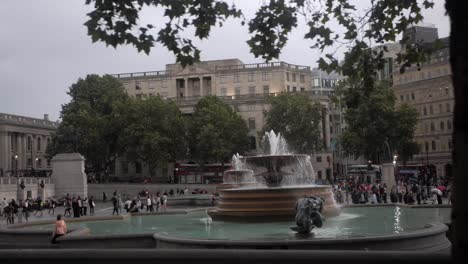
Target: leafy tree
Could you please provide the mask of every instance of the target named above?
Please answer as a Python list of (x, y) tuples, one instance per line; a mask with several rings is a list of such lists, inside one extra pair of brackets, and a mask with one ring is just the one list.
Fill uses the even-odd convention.
[(128, 98), (121, 83), (111, 76), (107, 75), (101, 77), (97, 75), (89, 75), (84, 79), (80, 79), (70, 87), (68, 94), (71, 98), (70, 102), (62, 106), (61, 117), (62, 121), (52, 139), (51, 143), (47, 149), (48, 156), (51, 157), (57, 153), (78, 152), (86, 158), (86, 166), (88, 171), (93, 171), (108, 176), (110, 167), (118, 156), (123, 152), (124, 146), (121, 137), (123, 130), (126, 125), (126, 120), (123, 118)]
[(157, 167), (163, 166), (170, 162), (174, 162), (183, 157), (186, 151), (185, 136), (185, 122), (181, 112), (174, 102), (164, 100), (158, 96), (150, 96), (142, 100), (137, 98), (131, 99), (127, 113), (128, 124), (123, 133), (128, 146), (126, 152), (127, 159), (131, 161), (143, 161), (149, 168), (150, 175), (154, 175)]
[(229, 160), (234, 153), (243, 153), (249, 149), (248, 130), (246, 123), (230, 106), (224, 103), (218, 98), (214, 96), (209, 96), (201, 99), (196, 106), (195, 112), (190, 119), (189, 139), (190, 153), (192, 157), (201, 163), (210, 162), (219, 162), (223, 163)]
[(279, 95), (269, 98), (269, 102), (271, 106), (270, 110), (264, 112), (265, 118), (265, 125), (262, 131), (268, 131), (272, 129), (276, 132), (280, 132), (293, 150), (299, 153), (311, 153), (320, 150), (325, 146), (321, 134), (321, 113), (322, 107), (318, 104), (312, 102), (307, 96), (302, 94), (280, 93)]
[(385, 81), (376, 82), (372, 76), (355, 81), (352, 77), (346, 81), (344, 85), (350, 86), (343, 91), (343, 100), (346, 106), (345, 118), (347, 126), (343, 133), (340, 141), (345, 152), (356, 157), (362, 156), (367, 159), (379, 162), (382, 160), (391, 160), (394, 153), (398, 153), (405, 163), (413, 154), (417, 154), (419, 150), (417, 143), (413, 139), (414, 133), (418, 115), (417, 111), (407, 105), (402, 105), (401, 109), (395, 110), (395, 97), (389, 83)]

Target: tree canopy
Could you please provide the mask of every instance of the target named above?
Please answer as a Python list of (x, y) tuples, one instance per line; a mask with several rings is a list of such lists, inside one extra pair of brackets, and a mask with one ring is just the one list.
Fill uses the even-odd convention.
[(123, 132), (127, 147), (125, 155), (128, 161), (143, 161), (148, 166), (150, 174), (154, 175), (156, 168), (175, 161), (184, 157), (186, 153), (185, 134), (185, 121), (180, 110), (173, 101), (164, 100), (158, 96), (149, 96), (143, 100), (136, 98), (131, 99), (126, 115), (128, 124)]
[(211, 162), (228, 162), (234, 153), (243, 153), (249, 149), (248, 130), (246, 123), (230, 106), (221, 101), (218, 97), (212, 96), (208, 96), (201, 99), (196, 106), (195, 111), (189, 121), (190, 128), (188, 133), (191, 157), (200, 163)]
[(48, 156), (52, 156), (58, 153), (77, 152), (81, 153), (86, 159), (87, 169), (96, 172), (108, 172), (111, 165), (114, 161), (122, 152), (125, 149), (121, 139), (122, 133), (127, 124), (124, 118), (125, 108), (128, 98), (121, 83), (114, 78), (108, 75), (101, 77), (97, 75), (88, 75), (85, 79), (80, 79), (74, 84), (70, 88), (67, 94), (71, 97), (71, 101), (62, 106), (61, 117), (62, 120), (50, 144), (47, 149)]
[(375, 162), (388, 161), (392, 159), (393, 155), (397, 154), (406, 162), (415, 154), (419, 153), (419, 147), (413, 138), (418, 116), (417, 111), (406, 104), (397, 109), (395, 107), (395, 97), (390, 85), (387, 81), (376, 81), (373, 76), (357, 80), (350, 78), (342, 85), (346, 86), (343, 92), (343, 100), (345, 104), (345, 120), (347, 125), (340, 139), (341, 144), (345, 152), (356, 157), (362, 157)]
[[(311, 40), (311, 47), (320, 49), (325, 55), (317, 61), (322, 69), (333, 70), (340, 68), (337, 57), (337, 49), (344, 48), (350, 50), (354, 48), (354, 52), (358, 54), (373, 43), (378, 45), (388, 42), (395, 42), (401, 33), (409, 26), (423, 21), (421, 9), (432, 8), (434, 4), (432, 0), (415, 1), (371, 0), (368, 8), (359, 11), (349, 0), (275, 0), (265, 1), (259, 8), (252, 19), (246, 18), (240, 9), (226, 1), (210, 0), (201, 1), (197, 0), (173, 1), (149, 0), (127, 1), (109, 1), (86, 0), (86, 4), (95, 6), (88, 15), (89, 19), (85, 24), (93, 42), (101, 41), (114, 47), (119, 45), (130, 44), (147, 53), (159, 42), (175, 55), (176, 61), (184, 65), (192, 64), (200, 59), (200, 49), (194, 45), (192, 39), (207, 39), (215, 26), (221, 27), (228, 18), (239, 18), (241, 25), (247, 25), (250, 36), (246, 41), (253, 55), (268, 60), (277, 59), (288, 40), (288, 35), (298, 27), (298, 19), (306, 20), (307, 32), (303, 38)], [(405, 67), (416, 61), (422, 60), (420, 44), (410, 43), (408, 38), (404, 38), (402, 42), (408, 44), (405, 51), (399, 55), (398, 60)], [(166, 21), (160, 25), (144, 24), (140, 15), (143, 9), (152, 7), (162, 10)], [(191, 29), (195, 29), (193, 36), (186, 36)]]
[(272, 96), (268, 99), (271, 106), (269, 111), (264, 112), (265, 118), (265, 124), (263, 131), (273, 130), (280, 133), (286, 140), (291, 148), (298, 153), (313, 153), (323, 149), (324, 145), (323, 139), (321, 136), (321, 119), (323, 106), (317, 103), (313, 103), (308, 96), (301, 94), (281, 93), (276, 96)]

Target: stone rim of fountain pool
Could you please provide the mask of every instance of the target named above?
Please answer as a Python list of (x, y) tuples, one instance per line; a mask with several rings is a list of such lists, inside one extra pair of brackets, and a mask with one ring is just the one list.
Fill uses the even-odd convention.
[[(399, 234), (355, 236), (341, 236), (333, 238), (323, 237), (297, 237), (293, 239), (274, 238), (236, 239), (217, 239), (191, 238), (175, 235), (169, 235), (159, 232), (149, 232), (145, 233), (93, 235), (87, 227), (80, 228), (60, 239), (62, 248), (154, 248), (158, 249), (177, 248), (184, 248), (199, 249), (203, 248), (216, 249), (304, 249), (351, 250), (422, 250), (433, 251), (446, 250), (450, 247), (450, 243), (446, 237), (447, 226), (443, 224), (427, 224), (420, 229), (405, 231)], [(0, 237), (8, 235), (17, 240), (30, 234), (35, 238), (42, 234), (44, 243), (49, 243), (50, 231), (43, 230), (9, 229), (0, 231)], [(188, 210), (179, 214), (189, 214), (196, 211), (202, 211), (202, 209)], [(426, 207), (406, 206), (397, 205), (403, 207), (413, 207), (408, 210), (415, 210)], [(366, 206), (370, 207), (385, 207), (383, 206)], [(142, 217), (140, 216), (127, 216), (131, 217)]]

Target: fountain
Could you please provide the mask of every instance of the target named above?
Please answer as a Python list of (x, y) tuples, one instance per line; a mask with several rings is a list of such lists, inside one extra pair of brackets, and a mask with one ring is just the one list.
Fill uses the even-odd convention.
[(316, 196), (324, 199), (323, 215), (328, 216), (334, 216), (340, 213), (334, 200), (330, 186), (313, 184), (314, 176), (314, 171), (308, 155), (300, 154), (291, 154), (287, 144), (282, 136), (271, 131), (266, 133), (262, 141), (264, 150), (262, 155), (245, 157), (234, 155), (233, 160), (234, 169), (226, 172), (224, 177), (226, 188), (219, 188), (220, 197), (217, 208), (208, 212), (213, 220), (232, 221), (258, 221), (262, 222), (269, 221), (292, 220), (295, 214), (294, 208), (297, 200), (306, 196)]

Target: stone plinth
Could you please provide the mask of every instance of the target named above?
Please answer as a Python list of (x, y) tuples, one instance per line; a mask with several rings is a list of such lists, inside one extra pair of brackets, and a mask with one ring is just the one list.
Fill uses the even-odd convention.
[(77, 153), (64, 153), (62, 154), (58, 154), (52, 158), (52, 167), (53, 169), (52, 178), (55, 184), (55, 194), (58, 198), (64, 196), (68, 193), (71, 195), (75, 195), (83, 197), (87, 197), (88, 193), (87, 179), (86, 175), (84, 171), (84, 163), (85, 159), (81, 154)]
[(382, 165), (382, 183), (385, 183), (388, 189), (390, 189), (394, 186), (396, 186), (395, 175), (395, 166), (391, 163), (385, 163), (383, 164)]

